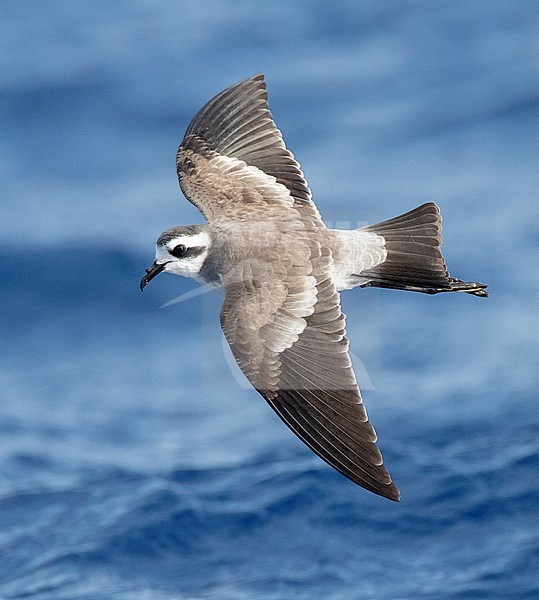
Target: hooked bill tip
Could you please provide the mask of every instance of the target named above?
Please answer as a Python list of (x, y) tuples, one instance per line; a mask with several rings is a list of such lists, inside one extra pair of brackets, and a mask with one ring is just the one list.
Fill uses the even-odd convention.
[(154, 262), (147, 270), (146, 268), (146, 274), (142, 278), (140, 282), (140, 288), (143, 292), (147, 284), (156, 276), (164, 270), (167, 263), (158, 263)]

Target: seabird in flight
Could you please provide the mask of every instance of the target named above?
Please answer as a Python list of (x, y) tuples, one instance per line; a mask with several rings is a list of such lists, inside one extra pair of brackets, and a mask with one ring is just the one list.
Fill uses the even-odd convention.
[(399, 500), (400, 494), (384, 465), (374, 430), (368, 419), (352, 367), (339, 292), (356, 287), (379, 287), (435, 294), (443, 292), (459, 292), (486, 297), (485, 284), (462, 281), (449, 276), (441, 251), (441, 219), (438, 207), (432, 201), (393, 219), (354, 230), (329, 229), (324, 225), (298, 163), (288, 149), (268, 110), (266, 87), (262, 75), (256, 75), (231, 86), (210, 100), (191, 121), (177, 154), (177, 170), (180, 187), (187, 199), (203, 213), (206, 224), (172, 227), (157, 238), (155, 260), (139, 283), (142, 290), (161, 271), (195, 278), (222, 290), (224, 297), (220, 315), (221, 326), (235, 358), (243, 373), (289, 428), (322, 459), (356, 484), (392, 500)]

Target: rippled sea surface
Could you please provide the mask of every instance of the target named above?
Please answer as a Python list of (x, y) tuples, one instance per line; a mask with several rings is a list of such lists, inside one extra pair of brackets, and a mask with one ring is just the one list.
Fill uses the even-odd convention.
[[(83, 2), (5, 0), (0, 3), (0, 172), (2, 179), (0, 214), (0, 355), (0, 598), (244, 600), (528, 599), (539, 598), (538, 457), (538, 234), (538, 9), (536, 1), (220, 2), (216, 0)], [(234, 367), (218, 327), (219, 295), (201, 294), (161, 310), (163, 303), (197, 288), (194, 282), (162, 275), (140, 295), (137, 282), (153, 258), (153, 239), (171, 225), (202, 221), (200, 214), (179, 195), (174, 169), (174, 151), (191, 116), (215, 92), (257, 71), (266, 73), (273, 115), (304, 169), (321, 211), (331, 225), (354, 227), (391, 217), (432, 199), (443, 209), (446, 261), (455, 277), (489, 282), (489, 300), (460, 295), (429, 297), (392, 291), (358, 290), (342, 294), (355, 366), (386, 463), (403, 496), (399, 505), (369, 494), (327, 467), (290, 433)]]

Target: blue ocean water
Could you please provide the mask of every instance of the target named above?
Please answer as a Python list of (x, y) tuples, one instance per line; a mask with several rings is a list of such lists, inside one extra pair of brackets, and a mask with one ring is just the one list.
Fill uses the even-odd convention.
[[(390, 600), (530, 599), (539, 597), (538, 440), (538, 205), (539, 13), (536, 1), (363, 1), (323, 2), (201, 1), (34, 2), (4, 0), (0, 5), (1, 340), (0, 361), (0, 597), (47, 599)], [(196, 289), (196, 283), (162, 275), (141, 295), (137, 283), (153, 257), (153, 241), (164, 228), (202, 220), (177, 189), (173, 155), (190, 118), (205, 101), (229, 84), (257, 72), (266, 73), (273, 115), (304, 169), (321, 212), (331, 224), (348, 228), (385, 219), (433, 199), (443, 208), (446, 262), (455, 276), (489, 282), (489, 300), (464, 296), (428, 297), (391, 291), (363, 290), (342, 294), (354, 362), (387, 465), (403, 496), (399, 505), (369, 494), (327, 467), (294, 437), (236, 371), (218, 326), (219, 295), (205, 293), (161, 309), (162, 304)]]

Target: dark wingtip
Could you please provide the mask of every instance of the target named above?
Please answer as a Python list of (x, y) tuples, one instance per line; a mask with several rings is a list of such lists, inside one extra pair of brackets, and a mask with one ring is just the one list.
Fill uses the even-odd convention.
[(351, 479), (358, 485), (377, 495), (392, 501), (395, 502), (400, 502), (401, 498), (400, 492), (396, 485), (392, 482), (385, 484), (379, 484), (374, 486), (366, 485), (362, 482)]
[(401, 497), (399, 489), (394, 485), (396, 484), (391, 483), (388, 487), (384, 496), (390, 500), (396, 502), (400, 502), (401, 498)]

